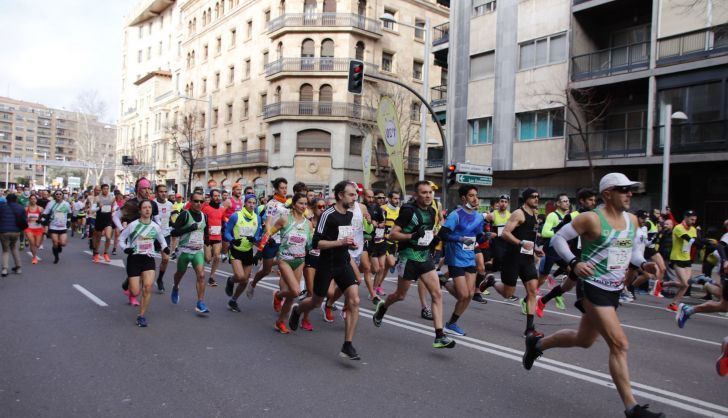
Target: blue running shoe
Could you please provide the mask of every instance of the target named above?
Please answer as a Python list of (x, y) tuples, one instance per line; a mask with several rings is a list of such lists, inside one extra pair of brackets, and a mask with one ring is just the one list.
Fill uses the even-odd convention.
[(171, 302), (174, 304), (178, 304), (180, 299), (179, 294), (179, 289), (175, 287), (172, 288), (171, 297)]
[(449, 334), (459, 336), (464, 336), (467, 334), (456, 324), (458, 323), (446, 323), (444, 330), (446, 334)]
[(147, 327), (147, 322), (145, 317), (143, 316), (137, 316), (136, 323), (138, 327)]
[(197, 313), (201, 314), (205, 314), (205, 315), (210, 313), (209, 309), (206, 306), (204, 302), (204, 301), (201, 300), (197, 302), (196, 307), (195, 309)]
[(685, 303), (680, 303), (678, 307), (678, 309), (676, 313), (676, 321), (679, 328), (684, 328), (686, 322), (689, 318), (688, 305), (684, 304)]

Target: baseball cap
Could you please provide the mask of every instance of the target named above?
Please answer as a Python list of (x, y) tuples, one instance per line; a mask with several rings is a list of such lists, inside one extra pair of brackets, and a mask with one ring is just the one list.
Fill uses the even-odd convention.
[(178, 193), (174, 196), (177, 198), (181, 198), (183, 197), (182, 194)]
[(640, 184), (639, 182), (632, 181), (627, 178), (627, 176), (621, 173), (610, 173), (602, 177), (600, 181), (599, 190), (600, 193), (611, 188), (616, 187), (634, 187)]
[(647, 211), (643, 210), (639, 210), (635, 212), (637, 218), (647, 218), (649, 215)]
[(510, 195), (506, 194), (503, 194), (499, 196), (499, 200), (508, 200), (509, 202), (510, 198)]

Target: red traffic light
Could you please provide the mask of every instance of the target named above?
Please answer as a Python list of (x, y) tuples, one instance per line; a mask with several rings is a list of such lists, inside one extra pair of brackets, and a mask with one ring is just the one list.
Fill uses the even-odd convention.
[(363, 66), (359, 65), (355, 65), (357, 66), (354, 66), (353, 71), (356, 73), (361, 73), (363, 70)]
[(456, 165), (449, 165), (448, 170), (448, 171), (453, 172), (455, 172), (457, 168)]

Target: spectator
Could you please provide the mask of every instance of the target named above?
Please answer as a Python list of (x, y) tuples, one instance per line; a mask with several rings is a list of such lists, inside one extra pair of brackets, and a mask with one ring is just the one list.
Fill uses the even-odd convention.
[(1, 276), (5, 278), (8, 274), (8, 268), (10, 252), (12, 252), (15, 266), (12, 270), (17, 274), (21, 273), (21, 261), (17, 245), (20, 233), (28, 227), (26, 214), (23, 206), (18, 203), (16, 194), (9, 194), (6, 198), (6, 202), (0, 204), (0, 241), (3, 251)]

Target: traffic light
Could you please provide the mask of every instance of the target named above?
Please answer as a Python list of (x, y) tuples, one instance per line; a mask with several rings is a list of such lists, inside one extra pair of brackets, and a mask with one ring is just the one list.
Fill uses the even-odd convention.
[(348, 92), (359, 95), (362, 94), (363, 87), (364, 67), (364, 63), (359, 60), (350, 60), (349, 66), (348, 77)]
[(453, 164), (448, 166), (448, 179), (447, 186), (449, 187), (453, 186), (457, 183), (456, 178), (456, 174), (457, 166)]

